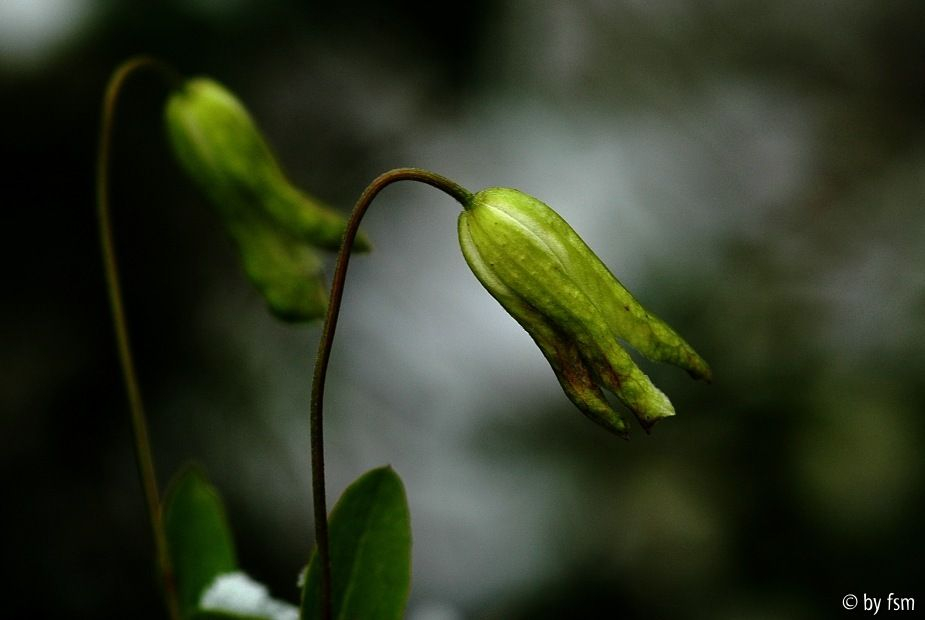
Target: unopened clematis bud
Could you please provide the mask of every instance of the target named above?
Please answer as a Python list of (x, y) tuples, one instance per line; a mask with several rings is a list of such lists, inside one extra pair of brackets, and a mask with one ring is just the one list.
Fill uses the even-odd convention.
[[(326, 292), (321, 271), (321, 261), (312, 249), (338, 250), (346, 223), (344, 218), (296, 188), (289, 182), (244, 106), (223, 86), (208, 78), (195, 78), (187, 81), (170, 95), (165, 112), (168, 134), (175, 154), (183, 169), (217, 208), (238, 248), (247, 274), (262, 293), (274, 313), (287, 320), (309, 320), (323, 316), (326, 308)], [(354, 248), (368, 250), (368, 241), (361, 234)]]
[(685, 369), (695, 378), (710, 381), (712, 372), (706, 362), (669, 326), (642, 307), (573, 230), (557, 213), (536, 199), (515, 189), (489, 188), (476, 194), (458, 219), (458, 233), (464, 257), (477, 278), (534, 339), (552, 367), (567, 396), (588, 417), (617, 434), (626, 436), (627, 424), (606, 400), (602, 387), (614, 393), (636, 416), (647, 432), (659, 419), (675, 415), (670, 401), (637, 366), (619, 343), (621, 339), (651, 360), (671, 363)]

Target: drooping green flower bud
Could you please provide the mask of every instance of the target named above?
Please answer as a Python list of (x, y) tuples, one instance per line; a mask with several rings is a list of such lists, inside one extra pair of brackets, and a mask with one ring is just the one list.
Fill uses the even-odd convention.
[(633, 412), (647, 432), (656, 421), (675, 414), (670, 401), (637, 366), (619, 343), (621, 339), (651, 360), (670, 363), (686, 369), (693, 377), (710, 381), (711, 371), (706, 362), (669, 326), (643, 308), (572, 229), (557, 213), (536, 199), (515, 189), (489, 188), (477, 193), (458, 219), (458, 233), (464, 257), (477, 278), (534, 339), (552, 367), (567, 396), (588, 417), (617, 434), (627, 435), (626, 423), (605, 399), (602, 388), (610, 390)]
[[(273, 312), (285, 320), (300, 321), (323, 317), (326, 306), (326, 292), (319, 258), (312, 249), (338, 250), (346, 223), (343, 217), (297, 189), (289, 182), (247, 111), (234, 95), (215, 81), (205, 78), (195, 78), (187, 81), (169, 97), (165, 112), (167, 129), (174, 152), (183, 169), (217, 208), (238, 248), (247, 274), (264, 296)], [(367, 238), (359, 236), (355, 248), (359, 250), (369, 249)]]

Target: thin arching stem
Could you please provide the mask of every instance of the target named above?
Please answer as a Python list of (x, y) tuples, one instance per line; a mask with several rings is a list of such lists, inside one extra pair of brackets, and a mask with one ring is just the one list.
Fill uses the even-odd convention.
[(383, 188), (395, 182), (407, 180), (428, 184), (450, 195), (466, 208), (471, 201), (473, 195), (461, 186), (442, 176), (425, 170), (413, 168), (398, 168), (380, 175), (366, 188), (356, 203), (347, 226), (337, 259), (326, 317), (318, 349), (314, 371), (310, 415), (311, 452), (315, 534), (321, 573), (321, 607), (323, 620), (331, 620), (331, 573), (325, 488), (323, 430), (323, 399), (326, 375), (343, 295), (346, 275), (352, 249), (361, 221), (373, 200)]
[(127, 78), (140, 70), (154, 70), (166, 78), (171, 85), (178, 81), (177, 74), (158, 60), (147, 56), (139, 56), (128, 60), (118, 67), (108, 83), (103, 104), (96, 179), (97, 209), (102, 255), (119, 359), (128, 400), (138, 472), (144, 495), (155, 546), (158, 565), (163, 583), (166, 606), (172, 620), (181, 620), (175, 581), (164, 528), (157, 481), (147, 422), (132, 354), (123, 301), (114, 244), (109, 201), (108, 183), (113, 126), (118, 96)]

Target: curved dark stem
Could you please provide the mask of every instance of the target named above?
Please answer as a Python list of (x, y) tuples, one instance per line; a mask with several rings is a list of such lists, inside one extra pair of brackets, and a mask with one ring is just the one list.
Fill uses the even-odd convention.
[(343, 295), (347, 270), (353, 245), (362, 219), (377, 194), (388, 185), (404, 180), (421, 182), (436, 188), (450, 195), (467, 209), (472, 199), (472, 194), (456, 183), (440, 175), (418, 168), (398, 168), (380, 175), (366, 188), (356, 203), (347, 226), (337, 259), (326, 317), (318, 349), (314, 371), (310, 415), (312, 479), (316, 543), (321, 567), (321, 607), (323, 620), (331, 620), (331, 572), (325, 490), (323, 428), (323, 399), (326, 375)]
[(108, 83), (103, 104), (96, 179), (97, 209), (102, 255), (118, 353), (128, 399), (137, 465), (155, 545), (158, 567), (162, 578), (166, 605), (171, 619), (180, 620), (180, 613), (175, 581), (164, 528), (157, 481), (147, 422), (132, 354), (121, 290), (113, 237), (108, 188), (110, 154), (115, 111), (119, 93), (128, 77), (142, 69), (155, 70), (173, 87), (180, 82), (179, 74), (158, 60), (145, 55), (129, 59), (117, 68)]

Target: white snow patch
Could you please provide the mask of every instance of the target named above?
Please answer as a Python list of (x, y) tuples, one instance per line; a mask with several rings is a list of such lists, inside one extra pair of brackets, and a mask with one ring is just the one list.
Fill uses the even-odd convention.
[(271, 598), (266, 587), (252, 579), (243, 572), (233, 572), (217, 576), (200, 598), (200, 609), (227, 612), (244, 615), (263, 616), (269, 620), (298, 620), (299, 613), (297, 608), (290, 604)]

